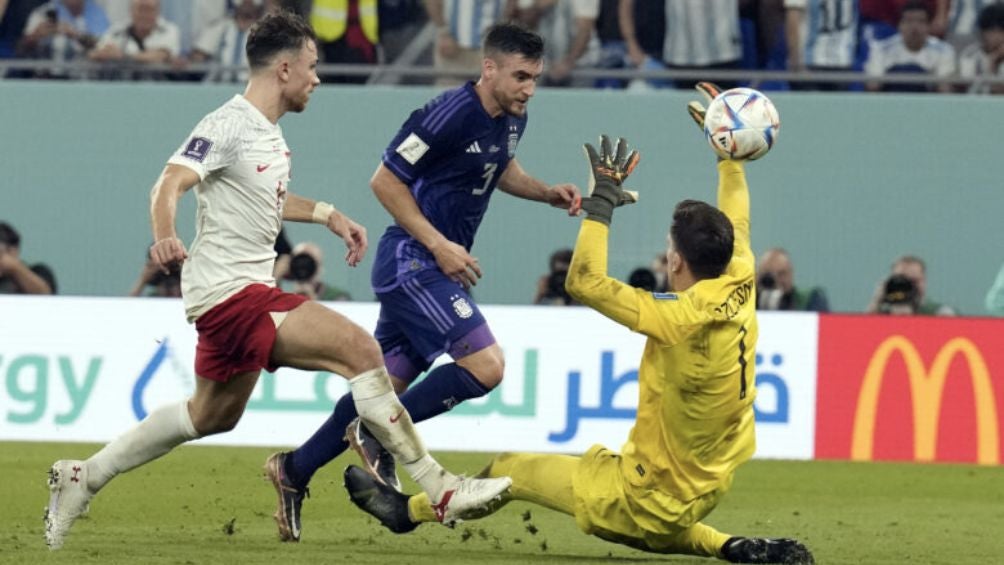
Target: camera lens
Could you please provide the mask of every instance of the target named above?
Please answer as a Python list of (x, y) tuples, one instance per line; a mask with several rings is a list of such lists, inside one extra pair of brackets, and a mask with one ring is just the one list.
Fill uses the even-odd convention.
[(317, 263), (311, 256), (305, 253), (300, 253), (292, 257), (290, 261), (290, 273), (293, 279), (297, 281), (306, 281), (311, 279), (317, 271)]

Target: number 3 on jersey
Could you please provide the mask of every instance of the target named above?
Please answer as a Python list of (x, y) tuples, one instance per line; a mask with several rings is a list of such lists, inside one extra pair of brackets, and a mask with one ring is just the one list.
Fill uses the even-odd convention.
[(491, 186), (498, 164), (493, 162), (484, 164), (484, 173), (481, 175), (484, 179), (483, 186), (474, 188), (471, 195), (480, 196), (487, 192), (488, 188)]

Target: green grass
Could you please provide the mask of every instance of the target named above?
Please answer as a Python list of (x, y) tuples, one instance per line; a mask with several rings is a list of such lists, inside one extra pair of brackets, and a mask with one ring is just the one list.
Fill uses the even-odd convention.
[[(341, 486), (341, 471), (352, 459), (345, 455), (318, 473), (312, 485), (313, 497), (305, 502), (303, 542), (296, 544), (278, 543), (271, 515), (274, 510), (274, 491), (261, 478), (260, 468), (270, 449), (258, 448), (184, 447), (149, 465), (117, 478), (92, 503), (91, 514), (78, 522), (63, 550), (49, 553), (42, 537), (42, 510), (46, 502), (45, 471), (56, 458), (85, 458), (99, 446), (83, 444), (0, 443), (0, 563), (202, 564), (229, 563), (340, 563), (389, 565), (499, 563), (710, 563), (706, 559), (646, 554), (582, 535), (570, 517), (515, 501), (494, 516), (451, 529), (428, 524), (407, 535), (394, 536), (352, 506)], [(1004, 468), (946, 465), (870, 464), (827, 462), (752, 461), (740, 469), (731, 492), (706, 522), (732, 534), (797, 537), (812, 548), (820, 564), (922, 563), (927, 564), (1001, 563), (1004, 556)], [(481, 468), (491, 455), (449, 453), (438, 456), (451, 469), (472, 473)]]

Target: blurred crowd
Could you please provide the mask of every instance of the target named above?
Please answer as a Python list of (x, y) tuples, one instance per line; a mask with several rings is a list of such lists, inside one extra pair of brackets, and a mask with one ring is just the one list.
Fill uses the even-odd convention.
[[(750, 82), (741, 78), (750, 71), (788, 71), (783, 80), (758, 81), (753, 85), (762, 89), (873, 90), (997, 93), (1004, 48), (1004, 3), (989, 0), (0, 0), (0, 63), (7, 62), (5, 76), (20, 78), (242, 82), (246, 77), (244, 47), (248, 28), (267, 11), (282, 9), (298, 12), (309, 20), (318, 37), (324, 82), (387, 82), (455, 84), (478, 70), (481, 32), (496, 21), (517, 20), (541, 33), (548, 43), (546, 85), (611, 88), (687, 88), (710, 72), (724, 72), (723, 86)], [(604, 70), (619, 71), (606, 78)], [(356, 70), (345, 65), (367, 65)]]

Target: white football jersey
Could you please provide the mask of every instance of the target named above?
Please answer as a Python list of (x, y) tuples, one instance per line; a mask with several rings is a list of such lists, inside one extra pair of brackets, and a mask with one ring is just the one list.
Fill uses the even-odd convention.
[(900, 34), (896, 34), (886, 39), (872, 43), (869, 58), (865, 66), (866, 74), (874, 77), (896, 72), (913, 72), (929, 74), (939, 77), (949, 76), (955, 73), (956, 65), (954, 49), (948, 44), (932, 36), (927, 37), (925, 44), (920, 50), (915, 52), (907, 49)]
[(270, 122), (262, 113), (241, 95), (237, 95), (201, 120), (179, 149), (167, 162), (191, 168), (202, 180), (195, 188), (197, 199), (196, 238), (188, 249), (189, 258), (184, 262), (182, 273), (182, 293), (187, 315), (190, 322), (250, 284), (259, 283), (274, 286), (273, 269), (275, 257), (274, 244), (282, 224), (282, 212), (290, 176), (290, 153), (279, 126)]

